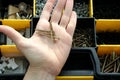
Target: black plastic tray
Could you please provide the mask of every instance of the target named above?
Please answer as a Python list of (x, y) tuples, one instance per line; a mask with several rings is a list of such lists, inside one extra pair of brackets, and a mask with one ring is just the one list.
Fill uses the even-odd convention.
[[(95, 49), (96, 45), (96, 34), (95, 19), (94, 18), (82, 17), (84, 18), (79, 18), (77, 19), (77, 23), (75, 31), (73, 38), (73, 43), (74, 43), (76, 44), (75, 48), (76, 47), (94, 47)], [(73, 48), (74, 46), (74, 44), (73, 44)], [(78, 38), (75, 38), (76, 37)]]
[(97, 57), (97, 56), (96, 52), (94, 48), (72, 48), (69, 56), (60, 74), (60, 76), (94, 76), (95, 73), (96, 75), (96, 68), (98, 67), (97, 62), (98, 64), (97, 60), (98, 61), (96, 57)]

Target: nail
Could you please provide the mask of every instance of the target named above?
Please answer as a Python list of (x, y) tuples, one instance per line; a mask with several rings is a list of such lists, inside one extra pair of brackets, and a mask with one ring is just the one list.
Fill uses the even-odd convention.
[(118, 60), (120, 57), (118, 57), (116, 58), (108, 64), (104, 67), (106, 68)]
[(120, 67), (120, 63), (119, 62), (116, 72), (119, 72)]
[(110, 69), (104, 73), (109, 73), (113, 71), (113, 68)]
[(114, 60), (116, 55), (114, 51), (112, 53), (113, 60)]
[(109, 55), (106, 55), (102, 68), (102, 72), (104, 72), (104, 70), (107, 60)]
[(117, 66), (116, 62), (115, 61), (114, 68), (114, 72), (116, 72), (117, 68), (116, 70)]
[(105, 72), (105, 73), (111, 70), (111, 67), (113, 70), (113, 65), (108, 66), (107, 68), (105, 68), (103, 72)]

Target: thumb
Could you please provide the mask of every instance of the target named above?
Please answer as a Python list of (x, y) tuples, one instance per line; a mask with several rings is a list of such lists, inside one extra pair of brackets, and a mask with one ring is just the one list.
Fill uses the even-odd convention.
[(4, 33), (6, 35), (11, 39), (12, 39), (15, 44), (16, 44), (20, 43), (18, 42), (24, 39), (24, 37), (18, 32), (14, 29), (8, 26), (2, 25), (0, 25), (0, 32)]

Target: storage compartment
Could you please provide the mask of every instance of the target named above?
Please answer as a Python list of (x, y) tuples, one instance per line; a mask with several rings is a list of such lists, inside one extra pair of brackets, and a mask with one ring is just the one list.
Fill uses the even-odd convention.
[[(91, 12), (92, 8), (91, 10), (92, 6), (91, 3), (92, 5), (91, 1), (93, 0), (75, 0), (73, 10), (77, 12), (78, 19), (80, 17), (89, 17), (90, 16), (91, 18), (92, 14)], [(34, 12), (36, 17), (39, 17), (40, 16), (46, 2), (46, 0), (33, 0), (35, 1), (35, 4), (34, 8), (35, 6), (35, 11)]]
[(14, 0), (16, 1), (8, 0), (1, 0), (2, 7), (1, 5), (2, 11), (4, 14), (2, 17), (2, 19), (30, 19), (32, 17), (33, 11), (33, 0)]
[(95, 27), (95, 23), (94, 18), (78, 18), (76, 27), (75, 32), (73, 38), (73, 43), (72, 47), (96, 47), (96, 33), (95, 29), (96, 31)]
[(94, 15), (93, 16), (97, 19), (120, 19), (120, 14), (119, 16), (120, 12), (120, 8), (119, 6), (120, 4), (120, 0), (114, 0), (116, 1), (112, 0), (93, 0), (93, 13)]
[(60, 74), (60, 76), (93, 76), (96, 68), (96, 64), (95, 60), (94, 60), (97, 55), (96, 54), (95, 49), (91, 48), (80, 48), (82, 49), (76, 48), (77, 49), (74, 48), (73, 50), (72, 48), (69, 56)]
[(90, 11), (89, 9), (90, 5), (90, 0), (75, 0), (73, 10), (76, 11), (78, 18), (83, 17), (89, 17)]
[(104, 19), (104, 20), (99, 19), (97, 20), (96, 21), (96, 31), (97, 35), (96, 33), (97, 37), (96, 35), (97, 43), (98, 45), (103, 44), (117, 44), (115, 45), (120, 44), (120, 20), (108, 20)]
[(120, 9), (119, 4), (120, 6), (120, 1), (119, 0), (113, 1), (115, 0), (93, 0), (93, 15), (96, 19), (96, 30), (97, 32), (106, 31), (112, 32), (117, 31), (115, 32), (120, 31), (120, 14), (119, 16), (120, 12)]
[(120, 32), (120, 20), (119, 19), (115, 20), (117, 19), (97, 19), (96, 22), (96, 32)]
[(30, 20), (33, 16), (33, 0), (14, 0), (16, 1), (10, 0), (1, 0), (1, 8), (0, 6), (1, 13), (0, 11), (1, 15), (1, 19), (0, 17), (2, 24), (3, 25), (7, 25), (12, 27), (17, 30), (26, 29), (24, 28), (29, 28), (30, 26)]
[(98, 46), (100, 44), (120, 44), (120, 32), (109, 32), (105, 31), (107, 32), (101, 32), (97, 33), (97, 42)]
[(119, 80), (120, 78), (119, 79), (120, 75), (120, 57), (119, 59), (120, 53), (120, 45), (99, 45), (98, 47), (97, 54), (98, 52), (98, 56), (100, 63), (98, 63), (99, 66), (97, 68), (97, 77), (98, 79), (96, 80)]
[[(5, 66), (4, 71), (3, 70), (1, 74), (0, 72), (0, 79), (6, 80), (10, 79), (9, 80), (17, 79), (15, 80), (22, 80), (23, 77), (27, 70), (28, 64), (28, 63), (25, 58), (21, 57), (15, 57), (10, 59), (14, 59), (16, 64), (17, 64), (18, 67), (15, 69), (14, 70), (10, 68), (9, 69), (6, 67)], [(2, 63), (1, 62), (1, 64), (2, 64)], [(9, 66), (9, 63), (8, 64)], [(0, 71), (1, 71), (1, 70), (0, 69)]]
[[(28, 62), (21, 54), (16, 48), (15, 46), (11, 45), (7, 46), (9, 45), (4, 46), (6, 45), (1, 45), (0, 48), (1, 48), (0, 51), (0, 79), (6, 80), (10, 79), (8, 80), (14, 80), (14, 79), (18, 80), (22, 80), (24, 76), (25, 72), (26, 73), (29, 63)], [(4, 63), (4, 67), (3, 68), (1, 67)]]

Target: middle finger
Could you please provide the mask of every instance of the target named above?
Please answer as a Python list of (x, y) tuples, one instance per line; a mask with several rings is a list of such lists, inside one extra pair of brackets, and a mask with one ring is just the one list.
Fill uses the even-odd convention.
[(70, 20), (72, 12), (73, 6), (73, 0), (67, 0), (64, 12), (63, 13), (60, 23), (60, 26), (64, 27), (65, 29), (68, 24)]
[(52, 14), (51, 19), (52, 22), (57, 23), (60, 21), (62, 13), (66, 3), (66, 0), (58, 0), (58, 1), (54, 9)]

